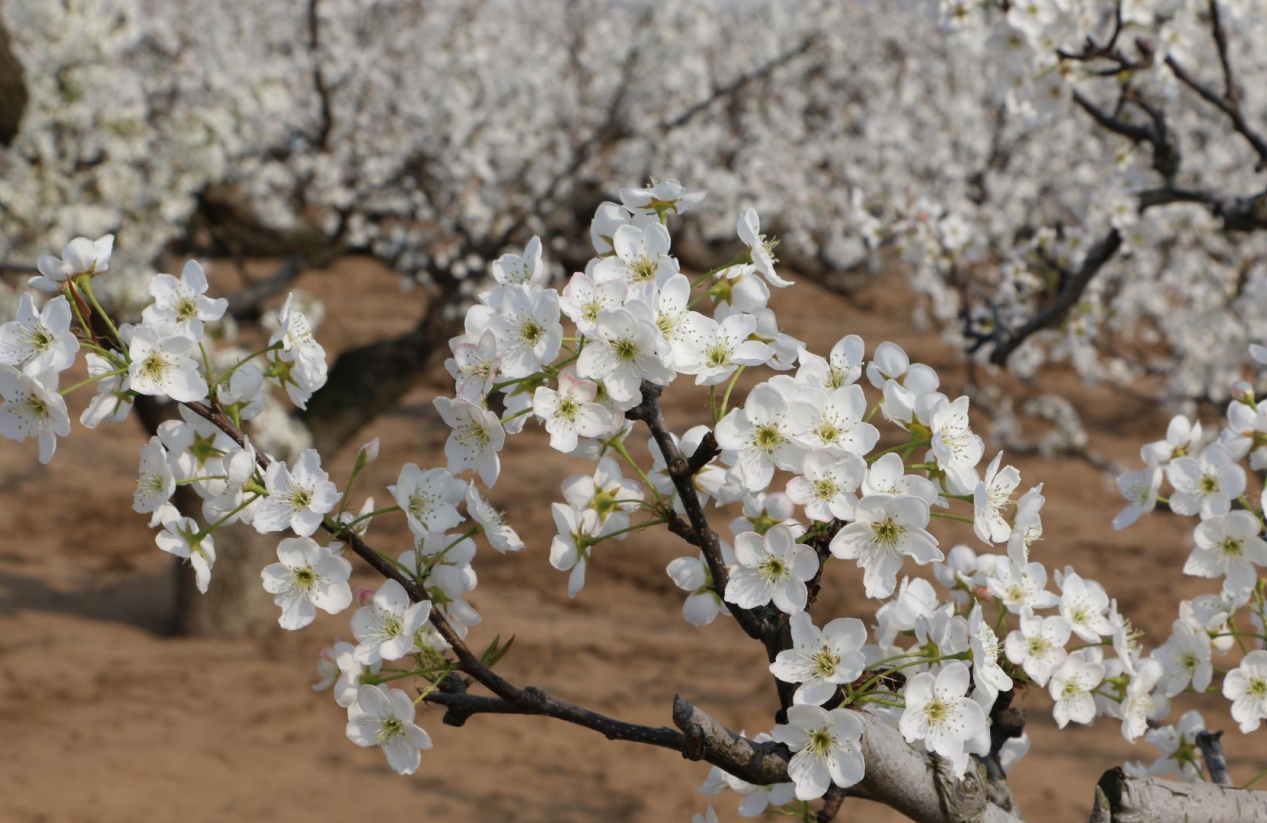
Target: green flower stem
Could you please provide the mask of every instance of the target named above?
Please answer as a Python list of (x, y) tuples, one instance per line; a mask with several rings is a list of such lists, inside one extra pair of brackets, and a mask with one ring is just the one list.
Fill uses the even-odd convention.
[(65, 396), (78, 389), (107, 378), (123, 374), (128, 371), (128, 367), (122, 367), (112, 371), (94, 376), (79, 382), (65, 389), (60, 391), (61, 396)]
[(201, 530), (195, 537), (196, 540), (200, 540), (211, 534), (213, 531), (223, 525), (264, 495), (255, 494), (223, 517)]
[(636, 472), (653, 495), (657, 505), (663, 505), (663, 498), (645, 472), (632, 457), (628, 452), (623, 443), (614, 440), (612, 441), (604, 441), (605, 444), (623, 458)]
[(514, 413), (506, 417), (500, 419), (500, 421), (503, 425), (517, 418), (533, 413), (533, 409), (530, 405), (529, 407)]
[(228, 479), (227, 475), (215, 475), (213, 476), (207, 476), (190, 478), (176, 481), (176, 486), (186, 485), (198, 482), (214, 480), (226, 480)]
[(96, 312), (100, 315), (115, 339), (122, 346), (123, 340), (113, 322), (109, 316), (100, 305), (95, 296), (91, 287), (90, 277), (77, 278), (77, 279), (82, 290)]
[(727, 412), (730, 398), (733, 390), (739, 378), (745, 370), (746, 366), (739, 366), (729, 382), (723, 396), (720, 409), (717, 415), (718, 419), (725, 417)]
[(930, 516), (953, 520), (970, 524), (975, 523), (972, 518), (941, 512), (930, 512)]
[(892, 447), (876, 453), (866, 458), (869, 465), (872, 464), (881, 457), (887, 454), (905, 450), (912, 450), (916, 447), (924, 445), (929, 445), (932, 439), (924, 438), (925, 439), (914, 440), (902, 445)]
[(597, 537), (591, 538), (587, 538), (582, 541), (586, 549), (605, 541), (615, 538), (622, 535), (663, 524), (669, 522), (667, 518), (661, 518), (649, 521), (645, 521), (611, 533)]
[(360, 516), (347, 523), (342, 525), (337, 531), (341, 534), (346, 533), (354, 528), (361, 523), (374, 517), (384, 514), (401, 511), (400, 506), (394, 505), (375, 510)]
[(280, 349), (284, 347), (284, 343), (279, 341), (251, 353), (236, 363), (226, 371), (216, 380), (216, 384), (225, 384), (235, 372), (258, 356)]

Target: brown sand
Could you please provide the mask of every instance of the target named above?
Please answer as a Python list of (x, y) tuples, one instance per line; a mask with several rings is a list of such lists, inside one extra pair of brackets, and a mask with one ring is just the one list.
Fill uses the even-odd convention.
[[(415, 777), (396, 777), (378, 752), (358, 749), (343, 737), (344, 715), (327, 694), (310, 691), (317, 654), (334, 636), (348, 637), (347, 616), (322, 616), (305, 632), (237, 642), (178, 639), (166, 635), (173, 606), (172, 567), (129, 502), (142, 432), (133, 422), (95, 435), (77, 427), (48, 469), (37, 465), (31, 445), (0, 447), (0, 821), (331, 821), (396, 816), (434, 821), (686, 821), (709, 802), (694, 790), (708, 770), (667, 751), (608, 741), (590, 731), (539, 718), (476, 717), (463, 729), (444, 727), (435, 708), (420, 715), (437, 743)], [(680, 692), (736, 729), (768, 730), (775, 699), (761, 650), (725, 619), (699, 631), (680, 618), (681, 597), (663, 570), (685, 547), (668, 534), (642, 535), (598, 550), (582, 596), (568, 601), (565, 576), (548, 566), (549, 505), (563, 479), (586, 466), (552, 452), (535, 430), (513, 439), (504, 456), (505, 475), (492, 496), (530, 543), (525, 553), (504, 558), (482, 547), (474, 604), (485, 618), (473, 642), (515, 634), (515, 647), (499, 667), (506, 676), (631, 721), (668, 725), (671, 698)], [(1027, 484), (1046, 483), (1045, 538), (1036, 551), (1051, 568), (1066, 564), (1102, 581), (1134, 622), (1160, 643), (1175, 617), (1177, 600), (1215, 587), (1180, 574), (1190, 541), (1190, 522), (1160, 514), (1121, 534), (1108, 529), (1120, 500), (1106, 477), (1080, 459), (1017, 459)], [(1057, 733), (1045, 693), (1025, 693), (1034, 751), (1013, 771), (1012, 785), (1027, 818), (1035, 822), (1084, 819), (1099, 774), (1126, 759), (1153, 760), (1152, 747), (1127, 745), (1113, 721)], [(821, 352), (848, 331), (862, 334), (871, 348), (889, 338), (940, 371), (953, 395), (965, 378), (958, 356), (910, 323), (905, 293), (872, 286), (852, 304), (803, 283), (777, 299), (783, 324)], [(347, 329), (323, 328), (321, 338), (333, 350), (406, 328), (416, 318), (419, 299), (398, 297), (395, 279), (367, 264), (348, 262), (302, 283), (340, 306), (350, 319)], [(1139, 400), (1084, 386), (1059, 371), (1043, 376), (1040, 386), (1066, 394), (1083, 413), (1096, 451), (1134, 466), (1139, 443), (1162, 436), (1166, 417)], [(429, 400), (444, 387), (436, 380), (372, 426), (383, 442), (383, 456), (359, 488), (382, 497), (402, 462), (440, 463), (445, 430)], [(1204, 709), (1210, 727), (1226, 729), (1234, 777), (1243, 780), (1267, 764), (1267, 755), (1236, 733), (1219, 697), (1208, 695), (1178, 705)], [(870, 615), (857, 572), (834, 566), (819, 615)], [(678, 431), (703, 420), (702, 408), (685, 384), (666, 412)], [(373, 545), (403, 551), (405, 530), (386, 521), (370, 531)], [(896, 814), (851, 800), (841, 819), (893, 820)], [(937, 522), (944, 547), (973, 540), (969, 526)], [(345, 478), (355, 445), (333, 459), (332, 477)], [(715, 800), (722, 820), (735, 819), (733, 796)]]

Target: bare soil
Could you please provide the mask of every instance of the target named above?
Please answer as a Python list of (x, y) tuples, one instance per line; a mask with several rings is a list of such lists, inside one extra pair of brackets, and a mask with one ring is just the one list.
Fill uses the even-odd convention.
[[(0, 445), (0, 821), (66, 823), (349, 820), (398, 816), (435, 822), (687, 821), (710, 801), (695, 791), (709, 769), (670, 752), (608, 741), (592, 732), (547, 719), (481, 716), (459, 729), (443, 726), (436, 708), (420, 713), (436, 744), (414, 777), (397, 777), (377, 751), (357, 749), (344, 736), (345, 715), (326, 694), (311, 691), (318, 652), (335, 637), (349, 637), (347, 616), (321, 616), (309, 630), (242, 642), (170, 637), (174, 572), (170, 558), (157, 550), (143, 518), (129, 510), (142, 428), (132, 422), (94, 434), (77, 427), (47, 469), (36, 464), (33, 445)], [(687, 548), (667, 533), (645, 534), (600, 548), (581, 596), (568, 600), (565, 576), (548, 565), (549, 507), (563, 479), (587, 467), (550, 450), (538, 431), (512, 439), (493, 501), (508, 511), (530, 548), (514, 557), (482, 549), (474, 604), (485, 618), (474, 643), (515, 634), (515, 647), (499, 667), (506, 676), (631, 721), (666, 726), (673, 695), (680, 692), (737, 730), (766, 731), (776, 702), (761, 650), (724, 618), (701, 631), (680, 618), (681, 597), (663, 570)], [(1014, 458), (1028, 484), (1046, 483), (1045, 537), (1036, 552), (1051, 568), (1068, 564), (1103, 583), (1154, 645), (1166, 637), (1179, 600), (1213, 588), (1180, 573), (1190, 546), (1190, 522), (1158, 514), (1122, 534), (1108, 528), (1121, 501), (1107, 476), (1083, 460)], [(1127, 745), (1113, 721), (1057, 733), (1045, 693), (1023, 694), (1034, 750), (1014, 770), (1011, 783), (1026, 817), (1036, 823), (1085, 819), (1099, 774), (1127, 759), (1153, 760), (1152, 747)], [(777, 296), (783, 326), (824, 353), (843, 333), (861, 333), (871, 347), (888, 338), (939, 370), (952, 397), (966, 377), (958, 355), (911, 321), (907, 293), (894, 279), (845, 300), (804, 283)], [(319, 336), (332, 351), (407, 329), (420, 314), (421, 295), (400, 295), (397, 279), (369, 264), (351, 260), (302, 282), (342, 312), (347, 326), (324, 325)], [(1033, 387), (1007, 380), (1008, 392), (1059, 391), (1078, 405), (1098, 453), (1133, 466), (1140, 444), (1163, 435), (1166, 417), (1146, 401), (1083, 384), (1056, 369)], [(401, 463), (440, 464), (446, 430), (429, 402), (444, 385), (437, 378), (373, 424), (384, 450), (358, 487), (383, 499)], [(1178, 711), (1201, 707), (1211, 728), (1225, 728), (1234, 778), (1244, 780), (1267, 764), (1267, 754), (1237, 734), (1220, 698), (1208, 695), (1178, 704)], [(870, 615), (857, 572), (833, 566), (819, 615)], [(675, 429), (706, 421), (700, 397), (684, 385), (666, 411)], [(401, 524), (383, 520), (369, 534), (374, 546), (402, 552), (409, 538)], [(976, 544), (969, 526), (940, 521), (942, 545)], [(841, 819), (893, 820), (889, 811), (851, 800)], [(356, 445), (330, 460), (332, 477), (343, 481)], [(723, 820), (734, 819), (734, 797), (714, 801)]]

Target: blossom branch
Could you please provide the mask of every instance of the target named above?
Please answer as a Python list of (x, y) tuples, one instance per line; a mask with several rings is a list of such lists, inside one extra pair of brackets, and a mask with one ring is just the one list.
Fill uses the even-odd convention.
[(1046, 304), (1027, 322), (1017, 330), (1007, 333), (1005, 339), (995, 347), (990, 356), (991, 362), (997, 365), (1005, 365), (1009, 357), (1024, 341), (1037, 332), (1054, 325), (1075, 305), (1093, 278), (1114, 256), (1121, 247), (1122, 239), (1118, 231), (1113, 229), (1090, 249), (1077, 273), (1062, 272), (1064, 284), (1056, 296)]

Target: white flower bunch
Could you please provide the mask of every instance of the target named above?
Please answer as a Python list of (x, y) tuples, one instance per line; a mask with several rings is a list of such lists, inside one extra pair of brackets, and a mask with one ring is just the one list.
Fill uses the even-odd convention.
[[(18, 440), (36, 436), (44, 461), (70, 426), (56, 378), (82, 347), (96, 357), (87, 380), (115, 410), (90, 421), (121, 418), (137, 394), (167, 397), (181, 409), (142, 450), (133, 508), (150, 517), (160, 549), (189, 560), (204, 592), (214, 576), (216, 528), (237, 520), (282, 537), (261, 578), (289, 630), (350, 609), (353, 643), (336, 643), (321, 656), (321, 683), (348, 712), (347, 736), (359, 746), (378, 746), (398, 773), (413, 773), (432, 741), (416, 723), (419, 704), (436, 703), (461, 716), (488, 711), (546, 714), (640, 740), (668, 732), (621, 724), (505, 679), (493, 669), (510, 647), (496, 639), (480, 654), (466, 642), (483, 619), (472, 603), (479, 547), (533, 554), (495, 504), (506, 442), (536, 419), (557, 451), (591, 464), (563, 482), (547, 562), (568, 575), (567, 595), (578, 598), (593, 575), (604, 575), (600, 544), (661, 526), (693, 547), (666, 570), (687, 596), (682, 615), (697, 627), (725, 616), (766, 646), (781, 705), (776, 724), (753, 740), (784, 766), (771, 773), (730, 761), (724, 784), (743, 796), (746, 813), (816, 800), (867, 781), (867, 742), (882, 733), (938, 757), (960, 778), (982, 759), (1005, 757), (990, 735), (996, 712), (1023, 683), (1049, 689), (1058, 726), (1112, 717), (1132, 741), (1168, 715), (1173, 698), (1220, 684), (1242, 729), (1252, 732), (1267, 714), (1262, 565), (1267, 564), (1261, 510), (1243, 494), (1255, 438), (1242, 433), (1247, 411), (1229, 411), (1230, 433), (1204, 446), (1195, 427), (1176, 422), (1164, 445), (1146, 447), (1151, 502), (1200, 519), (1188, 574), (1225, 579), (1223, 593), (1182, 605), (1171, 639), (1147, 654), (1104, 584), (1044, 562), (1042, 493), (997, 455), (988, 464), (965, 397), (947, 397), (935, 372), (886, 342), (867, 361), (866, 341), (849, 334), (822, 357), (780, 330), (774, 313), (754, 291), (743, 310), (712, 288), (729, 268), (749, 267), (772, 287), (785, 288), (751, 209), (738, 223), (745, 253), (723, 267), (688, 278), (671, 252), (670, 219), (703, 201), (703, 194), (667, 180), (600, 208), (591, 233), (597, 257), (559, 293), (541, 257), (541, 244), (499, 258), (451, 347), (453, 395), (436, 398), (437, 415), (450, 429), (441, 466), (402, 465), (388, 506), (354, 505), (350, 495), (365, 465), (381, 456), (378, 440), (363, 447), (341, 491), (311, 449), (284, 463), (245, 437), (241, 414), (274, 385), (302, 404), (327, 378), (326, 358), (307, 315), (289, 299), (266, 346), (216, 370), (208, 350), (223, 307), (209, 297), (201, 267), (157, 280), (141, 325), (117, 327), (92, 294), (97, 269), (68, 274), (45, 309), (26, 301), (0, 335), (12, 360), (0, 367), (0, 433)], [(812, 614), (840, 559), (862, 568), (864, 597), (879, 601), (874, 623)], [(710, 422), (676, 437), (665, 421), (660, 397), (683, 375)], [(394, 557), (365, 544), (366, 529), (379, 517), (397, 517), (414, 538), (411, 548)], [(936, 521), (969, 523), (981, 545), (943, 551)], [(353, 594), (351, 554), (386, 578), (376, 591)], [(203, 504), (204, 526), (171, 502), (179, 486), (189, 486)], [(639, 423), (649, 429), (651, 461), (637, 458), (626, 443)], [(1122, 485), (1137, 518), (1144, 513), (1134, 480)], [(1213, 666), (1213, 658), (1234, 649), (1243, 652), (1238, 666)], [(916, 566), (929, 566), (938, 585), (906, 575)], [(708, 523), (732, 512), (726, 539)], [(234, 386), (233, 376), (253, 368), (261, 378)], [(1153, 737), (1169, 755), (1188, 745)], [(1162, 475), (1177, 489), (1168, 499), (1158, 495)], [(391, 684), (416, 681), (417, 698)], [(1019, 742), (1007, 750), (1009, 764), (1025, 750)], [(493, 696), (466, 694), (477, 683)], [(1234, 402), (1256, 409), (1249, 393)]]

